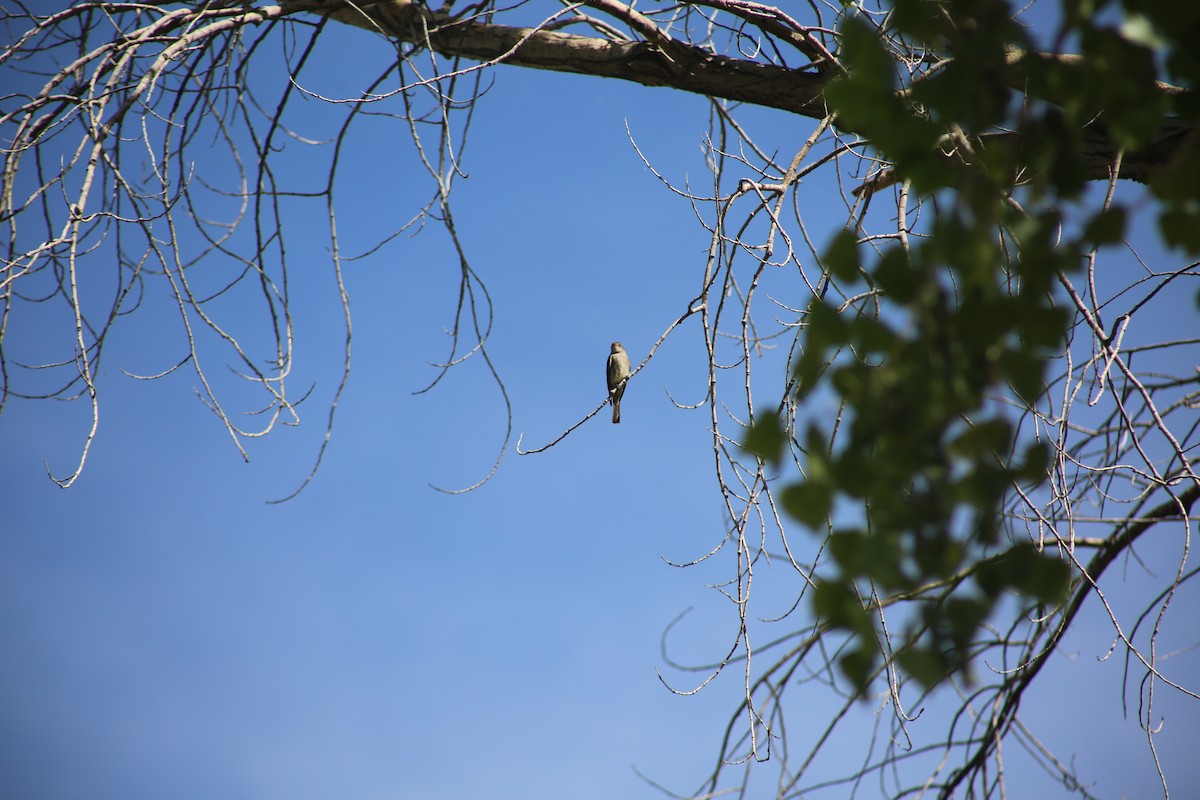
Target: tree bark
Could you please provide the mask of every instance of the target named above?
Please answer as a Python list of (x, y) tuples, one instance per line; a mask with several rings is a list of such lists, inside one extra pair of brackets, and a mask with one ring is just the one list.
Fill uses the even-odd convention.
[(470, 20), (458, 21), (447, 13), (431, 11), (413, 0), (382, 0), (343, 7), (328, 14), (331, 18), (406, 42), (422, 45), (444, 56), (624, 80), (644, 85), (675, 88), (695, 94), (760, 105), (819, 119), (827, 114), (822, 93), (826, 78), (818, 73), (716, 55), (694, 45), (671, 38), (663, 46), (641, 41), (616, 41), (549, 30), (508, 26)]
[[(326, 6), (329, 18), (394, 38), (398, 41), (422, 46), (444, 56), (623, 80), (649, 86), (673, 88), (698, 95), (763, 106), (817, 119), (829, 114), (822, 93), (829, 76), (825, 70), (790, 68), (713, 54), (693, 44), (664, 36), (656, 42), (612, 39), (564, 33), (543, 28), (527, 28), (495, 24), (482, 17), (458, 18), (448, 12), (434, 11), (413, 0), (369, 0), (355, 4), (332, 3)], [(1196, 127), (1191, 120), (1165, 118), (1159, 133), (1145, 149), (1122, 153), (1100, 123), (1085, 130), (1085, 175), (1092, 180), (1107, 180), (1120, 155), (1120, 178), (1147, 183), (1156, 169), (1165, 168), (1198, 147)], [(639, 16), (624, 4), (614, 3), (630, 15)]]

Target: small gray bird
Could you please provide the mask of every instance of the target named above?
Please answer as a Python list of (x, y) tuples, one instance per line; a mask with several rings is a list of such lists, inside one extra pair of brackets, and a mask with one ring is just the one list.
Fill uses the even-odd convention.
[(607, 384), (613, 408), (612, 421), (615, 425), (620, 423), (620, 403), (626, 387), (622, 382), (629, 376), (631, 370), (628, 355), (620, 342), (613, 342), (607, 361), (606, 370)]

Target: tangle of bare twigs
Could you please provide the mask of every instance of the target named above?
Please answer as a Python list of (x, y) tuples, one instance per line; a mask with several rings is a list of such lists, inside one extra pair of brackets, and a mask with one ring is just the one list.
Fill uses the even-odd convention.
[[(509, 420), (496, 461), (474, 488), (495, 474), (512, 435), (508, 395), (488, 352), (492, 302), (456, 231), (450, 196), (486, 67), (507, 63), (611, 76), (605, 57), (624, 57), (631, 81), (686, 86), (698, 73), (686, 65), (703, 54), (802, 81), (837, 72), (839, 4), (810, 3), (804, 11), (741, 0), (697, 0), (638, 7), (614, 0), (505, 8), (483, 3), (438, 12), (403, 0), (359, 4), (313, 0), (274, 5), (79, 2), (48, 16), (11, 2), (3, 12), (10, 43), (0, 54), (0, 68), (28, 88), (7, 91), (0, 123), (5, 148), (0, 217), (8, 236), (0, 272), (0, 411), (9, 397), (85, 399), (91, 423), (74, 466), (51, 477), (68, 488), (82, 472), (99, 425), (104, 391), (96, 376), (113, 328), (164, 295), (172, 308), (177, 351), (143, 380), (191, 369), (200, 396), (245, 459), (245, 442), (298, 422), (312, 387), (292, 385), (294, 320), (289, 288), (295, 257), (284, 244), (290, 207), (301, 201), (319, 207), (329, 233), (328, 268), (344, 321), (343, 370), (326, 409), (325, 434), (303, 489), (319, 467), (350, 372), (352, 329), (337, 222), (335, 177), (352, 125), (368, 110), (404, 121), (433, 189), (413, 217), (353, 258), (371, 255), (401, 234), (433, 220), (449, 232), (460, 281), (448, 349), (427, 392), (452, 368), (474, 358), (498, 386)], [(804, 178), (828, 174), (836, 190), (818, 201), (844, 206), (846, 227), (865, 247), (908, 246), (934, 210), (807, 95), (806, 81), (785, 104), (817, 120), (800, 145), (764, 144), (739, 119), (733, 88), (715, 83), (706, 153), (712, 184), (702, 190), (658, 175), (672, 196), (692, 206), (711, 243), (681, 317), (671, 321), (632, 377), (685, 322), (701, 327), (707, 363), (706, 406), (715, 484), (724, 505), (725, 529), (712, 545), (677, 562), (681, 567), (726, 557), (729, 580), (715, 587), (737, 611), (727, 647), (709, 664), (678, 664), (663, 641), (672, 692), (693, 693), (727, 670), (738, 670), (743, 700), (723, 731), (712, 772), (693, 797), (855, 795), (870, 781), (884, 795), (1003, 796), (1005, 742), (1013, 743), (1069, 790), (1088, 798), (1087, 780), (1040, 741), (1019, 715), (1020, 702), (1085, 603), (1100, 604), (1112, 624), (1112, 650), (1122, 656), (1151, 760), (1164, 690), (1194, 700), (1198, 689), (1172, 670), (1159, 644), (1197, 570), (1188, 561), (1200, 481), (1193, 461), (1200, 442), (1200, 340), (1194, 320), (1148, 322), (1178, 286), (1194, 290), (1199, 265), (1144, 259), (1135, 248), (1091, 252), (1082, 275), (1060, 275), (1056, 291), (1073, 315), (1068, 344), (1054, 361), (1049, 390), (1035, 405), (1001, 395), (1025, 436), (1053, 444), (1047, 485), (1031, 493), (1014, 484), (1005, 505), (1005, 533), (1060, 554), (1074, 569), (1073, 593), (1060, 608), (1012, 608), (972, 645), (974, 684), (958, 679), (928, 691), (904, 676), (893, 659), (917, 607), (948, 597), (968, 572), (894, 596), (867, 585), (853, 587), (877, 619), (883, 660), (864, 694), (849, 688), (833, 666), (851, 638), (804, 614), (806, 593), (825, 568), (825, 541), (800, 533), (781, 510), (777, 489), (805, 469), (798, 445), (780, 473), (737, 446), (758, 413), (778, 413), (789, 432), (814, 413), (833, 419), (830, 450), (839, 446), (843, 408), (797, 405), (791, 374), (804, 342), (806, 303), (818, 296), (848, 315), (881, 316), (880, 293), (843, 288), (820, 261), (827, 233), (806, 226)], [(354, 98), (330, 98), (309, 85), (307, 69), (332, 19), (375, 31), (395, 43), (395, 58)], [(1144, 574), (1158, 583), (1150, 598), (1133, 617), (1108, 599), (1121, 586), (1107, 569), (1122, 558), (1136, 567), (1137, 545), (1151, 537), (1172, 542), (1179, 555), (1170, 574)], [(317, 143), (292, 126), (295, 99), (319, 98), (343, 118), (331, 140)], [(61, 333), (30, 361), (5, 335), (37, 314)], [(283, 142), (324, 154), (327, 167), (315, 183), (289, 177)], [(833, 775), (820, 766), (822, 753), (846, 746), (862, 752), (857, 770)], [(886, 42), (910, 80), (929, 65), (898, 38)], [(257, 300), (255, 320), (222, 316), (222, 299), (236, 292)], [(814, 720), (797, 694), (820, 691), (828, 713)], [(286, 83), (260, 77), (255, 71), (261, 62), (285, 66)], [(1100, 207), (1113, 202), (1122, 165), (1117, 161)], [(522, 456), (557, 446), (604, 403), (558, 437)], [(250, 405), (252, 425), (241, 422), (228, 399)], [(648, 52), (662, 73), (639, 71)], [(227, 360), (233, 381), (211, 364)], [(502, 14), (524, 25), (500, 26)]]

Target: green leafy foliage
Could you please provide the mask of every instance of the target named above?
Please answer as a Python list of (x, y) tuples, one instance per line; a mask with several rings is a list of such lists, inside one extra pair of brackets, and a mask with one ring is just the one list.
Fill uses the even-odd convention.
[[(930, 600), (909, 622), (896, 662), (921, 683), (931, 686), (952, 673), (968, 675), (972, 644), (1002, 597), (1015, 595), (1031, 606), (1062, 602), (1071, 577), (1066, 563), (1001, 525), (1003, 504), (1016, 488), (1032, 489), (1046, 480), (1050, 454), (1045, 443), (1018, 440), (1013, 409), (1037, 402), (1046, 391), (1046, 358), (1061, 350), (1071, 323), (1059, 282), (1078, 269), (1091, 249), (1120, 243), (1127, 227), (1127, 211), (1116, 205), (1091, 214), (1064, 236), (1065, 213), (1095, 174), (1087, 172), (1086, 147), (1101, 133), (1131, 154), (1153, 141), (1172, 114), (1200, 118), (1196, 96), (1158, 91), (1156, 81), (1200, 73), (1200, 57), (1180, 30), (1200, 30), (1200, 5), (1183, 10), (1146, 0), (1065, 4), (1059, 40), (1076, 43), (1078, 54), (1039, 54), (1005, 1), (896, 0), (887, 30), (930, 54), (931, 69), (915, 69), (895, 58), (872, 18), (852, 15), (843, 26), (839, 57), (848, 70), (828, 87), (827, 97), (842, 124), (865, 137), (917, 197), (937, 196), (937, 212), (921, 236), (904, 243), (862, 245), (849, 231), (837, 234), (824, 252), (824, 266), (840, 285), (865, 281), (880, 297), (873, 313), (812, 299), (794, 375), (800, 400), (830, 391), (844, 410), (836, 437), (824, 419), (810, 418), (791, 434), (779, 423), (756, 422), (746, 446), (763, 457), (780, 455), (788, 435), (803, 443), (802, 479), (780, 492), (785, 512), (828, 540), (828, 568), (813, 595), (814, 610), (825, 623), (857, 637), (840, 661), (845, 676), (863, 690), (882, 656), (867, 597), (921, 594)], [(1162, 202), (1160, 224), (1167, 243), (1200, 253), (1200, 159), (1191, 156), (1156, 173), (1149, 186)]]
[(781, 503), (788, 514), (813, 529), (820, 527), (829, 516), (832, 509), (832, 488), (827, 481), (810, 481), (789, 485), (782, 492)]

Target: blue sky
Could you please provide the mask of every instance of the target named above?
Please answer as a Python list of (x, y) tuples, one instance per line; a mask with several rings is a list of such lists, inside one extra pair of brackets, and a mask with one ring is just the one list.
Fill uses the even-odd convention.
[[(323, 466), (311, 486), (288, 504), (268, 505), (300, 484), (317, 450), (342, 357), (341, 312), (320, 226), (289, 241), (298, 366), (294, 387), (317, 384), (302, 424), (250, 443), (244, 464), (214, 417), (195, 398), (193, 373), (142, 383), (120, 372), (157, 373), (178, 358), (180, 342), (160, 301), (120, 330), (103, 362), (101, 429), (78, 484), (61, 491), (44, 475), (43, 460), (59, 474), (73, 465), (89, 421), (84, 403), (11, 401), (0, 422), (5, 519), (0, 558), (0, 780), (28, 798), (459, 798), (656, 797), (631, 767), (676, 791), (693, 791), (711, 768), (720, 733), (742, 690), (734, 669), (692, 698), (671, 695), (655, 673), (689, 689), (699, 678), (669, 670), (659, 650), (663, 628), (692, 606), (676, 641), (681, 656), (703, 662), (719, 658), (736, 621), (732, 607), (705, 584), (724, 579), (729, 559), (686, 570), (667, 565), (706, 553), (723, 535), (724, 522), (712, 475), (706, 411), (677, 411), (664, 392), (693, 404), (704, 397), (702, 335), (694, 320), (676, 334), (627, 391), (620, 427), (601, 414), (547, 453), (522, 457), (512, 451), (518, 433), (528, 448), (551, 440), (602, 400), (608, 343), (619, 338), (637, 362), (697, 289), (708, 241), (687, 204), (663, 189), (626, 140), (626, 123), (653, 164), (672, 180), (710, 185), (699, 143), (709, 114), (702, 100), (679, 93), (523, 70), (503, 70), (478, 110), (454, 203), (462, 239), (496, 306), (489, 350), (512, 401), (514, 434), (496, 477), (474, 493), (449, 496), (432, 488), (470, 486), (488, 472), (502, 442), (505, 407), (480, 362), (455, 368), (433, 392), (417, 396), (446, 354), (458, 264), (436, 226), (344, 268), (354, 323), (353, 371)], [(1022, 707), (1032, 727), (1097, 785), (1100, 797), (1145, 796), (1158, 790), (1133, 708), (1124, 720), (1114, 694), (1121, 678), (1120, 654), (1102, 662), (1112, 631), (1093, 603), (1082, 631)], [(408, 218), (427, 189), (398, 120), (367, 128), (339, 186), (340, 235), (352, 242)], [(1177, 790), (1200, 786), (1200, 771), (1187, 753), (1200, 733), (1200, 714), (1170, 713), (1159, 751)], [(774, 147), (795, 149), (812, 128), (806, 120), (750, 109), (746, 117)], [(816, 180), (801, 189), (809, 229), (830, 236), (845, 213)], [(1017, 754), (1009, 775), (1013, 788), (1049, 793), (1053, 787)], [(13, 326), (13, 348), (38, 349), (41, 329)], [(369, 55), (371, 37), (361, 31), (327, 32)], [(827, 769), (842, 772), (860, 753), (832, 749)], [(1181, 647), (1200, 633), (1194, 620), (1181, 626)], [(830, 699), (815, 694), (798, 701), (819, 711)], [(1163, 323), (1196, 309), (1184, 302)], [(310, 101), (314, 128), (323, 109)]]

